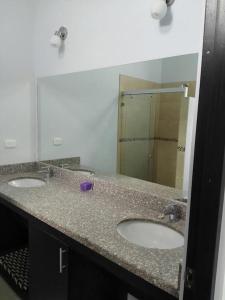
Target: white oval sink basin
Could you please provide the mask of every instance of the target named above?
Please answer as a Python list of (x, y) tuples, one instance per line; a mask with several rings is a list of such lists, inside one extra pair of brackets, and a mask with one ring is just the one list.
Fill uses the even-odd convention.
[(184, 239), (183, 235), (172, 229), (166, 226), (149, 221), (141, 220), (128, 220), (122, 222), (118, 224), (117, 229), (118, 233), (124, 238), (130, 242), (135, 244), (146, 248), (165, 249), (173, 249), (184, 245)]
[(39, 187), (43, 186), (47, 183), (44, 180), (35, 178), (17, 178), (19, 179), (15, 179), (8, 182), (8, 184), (14, 187), (22, 188), (26, 188)]

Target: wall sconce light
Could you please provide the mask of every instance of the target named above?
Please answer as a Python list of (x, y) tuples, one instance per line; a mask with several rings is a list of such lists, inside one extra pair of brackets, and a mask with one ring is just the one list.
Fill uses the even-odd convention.
[(65, 41), (68, 35), (68, 31), (66, 27), (62, 26), (61, 26), (58, 31), (55, 32), (53, 36), (52, 36), (50, 40), (50, 44), (54, 47), (59, 48), (62, 46), (63, 41)]
[(152, 18), (159, 20), (163, 19), (167, 13), (168, 6), (171, 6), (174, 2), (176, 0), (154, 0), (154, 2), (152, 6), (151, 11)]

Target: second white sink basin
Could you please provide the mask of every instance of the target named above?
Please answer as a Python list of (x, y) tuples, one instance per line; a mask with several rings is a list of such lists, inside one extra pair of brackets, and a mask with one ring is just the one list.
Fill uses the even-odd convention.
[(135, 244), (146, 248), (165, 249), (173, 249), (184, 245), (184, 239), (183, 235), (172, 229), (166, 226), (149, 221), (143, 220), (128, 220), (122, 222), (118, 224), (117, 229), (118, 233), (124, 238), (129, 241)]
[(93, 175), (94, 173), (92, 171), (81, 169), (75, 169), (74, 171), (82, 175)]
[(36, 178), (18, 178), (13, 180), (12, 180), (8, 182), (9, 185), (20, 188), (25, 188), (40, 187), (45, 185), (47, 183), (44, 180)]

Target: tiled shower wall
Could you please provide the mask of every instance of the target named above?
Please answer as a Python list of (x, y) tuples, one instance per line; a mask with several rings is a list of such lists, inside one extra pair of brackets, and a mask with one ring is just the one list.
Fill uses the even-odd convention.
[[(118, 155), (118, 172), (129, 176), (145, 180), (149, 180), (152, 181), (153, 171), (153, 162), (152, 164), (154, 147), (155, 125), (156, 112), (157, 112), (156, 106), (159, 99), (158, 95), (151, 97), (148, 95), (140, 95), (136, 96), (121, 96), (119, 103), (119, 132)], [(156, 83), (136, 78), (125, 76), (120, 76), (120, 91), (131, 89), (143, 89), (158, 88), (159, 85)]]
[[(182, 189), (184, 165), (184, 156), (186, 137), (186, 132), (188, 108), (188, 101), (180, 94), (162, 94), (152, 96), (148, 95), (128, 96), (120, 98), (120, 115), (119, 125), (120, 123), (118, 150), (118, 169), (120, 173), (141, 179), (147, 180), (168, 186), (175, 187)], [(125, 76), (121, 76), (120, 81), (120, 91), (131, 89), (154, 88), (161, 88), (181, 86), (182, 82), (168, 83), (161, 84)], [(194, 96), (195, 92), (195, 81), (190, 82), (186, 82), (190, 87), (189, 96)]]
[[(156, 139), (154, 149), (154, 169), (155, 173), (153, 178), (154, 182), (165, 185), (182, 189), (184, 166), (184, 160), (186, 137), (186, 131), (188, 111), (188, 99), (186, 99), (180, 94), (161, 94), (159, 104), (158, 122), (155, 133)], [(194, 80), (189, 82), (185, 82), (189, 85), (189, 96), (193, 97), (195, 94), (195, 84)], [(179, 87), (183, 82), (175, 82), (173, 83), (165, 83), (161, 85), (162, 88)]]

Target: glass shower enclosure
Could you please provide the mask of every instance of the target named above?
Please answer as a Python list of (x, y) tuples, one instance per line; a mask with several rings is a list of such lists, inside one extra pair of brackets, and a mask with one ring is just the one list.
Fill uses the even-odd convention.
[(188, 99), (188, 87), (185, 85), (180, 85), (177, 83), (158, 86), (156, 89), (138, 89), (121, 91), (119, 99), (118, 162), (118, 173), (132, 177), (176, 188), (182, 189), (185, 157), (186, 138), (189, 100)]

